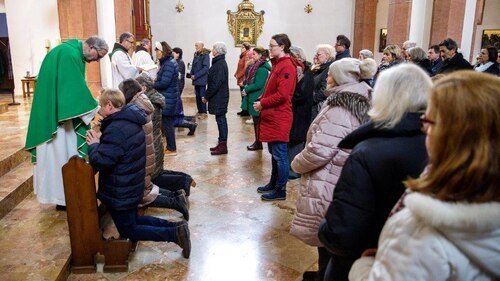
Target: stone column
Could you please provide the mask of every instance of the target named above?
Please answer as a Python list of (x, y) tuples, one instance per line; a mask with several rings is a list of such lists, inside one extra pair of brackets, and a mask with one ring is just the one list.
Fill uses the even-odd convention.
[(465, 59), (471, 61), (473, 56), (471, 52), (472, 50), (473, 39), (475, 34), (475, 30), (477, 25), (475, 24), (476, 12), (476, 0), (467, 0), (466, 2), (463, 21), (463, 27), (460, 46), (461, 46), (461, 51)]
[(417, 43), (417, 46), (422, 48), (426, 51), (429, 46), (429, 39), (431, 30), (432, 18), (433, 0), (420, 0), (412, 2), (411, 13), (411, 17), (409, 33), (409, 40)]
[[(98, 35), (102, 38), (107, 42), (110, 49), (108, 54), (111, 53), (113, 46), (115, 42), (116, 35), (115, 20), (115, 15), (114, 2), (107, 0), (96, 0), (97, 14), (97, 19)], [(112, 79), (111, 64), (108, 56), (103, 57), (100, 61), (101, 79), (103, 87), (112, 87)]]
[(395, 44), (401, 47), (403, 42), (407, 41), (409, 38), (409, 34), (411, 14), (412, 0), (389, 0), (389, 5), (388, 26), (387, 24), (388, 31), (387, 40), (387, 44)]
[(371, 50), (375, 52), (373, 49), (375, 41), (376, 12), (377, 10), (377, 1), (369, 0), (356, 0), (355, 7), (354, 31), (354, 35), (352, 39), (353, 43), (352, 50), (352, 57), (358, 57), (359, 51), (363, 49), (367, 49)]
[(430, 39), (430, 44), (437, 44), (447, 38), (451, 38), (457, 42), (459, 46), (461, 45), (463, 28), (466, 0), (435, 0), (434, 4), (432, 20), (432, 27)]

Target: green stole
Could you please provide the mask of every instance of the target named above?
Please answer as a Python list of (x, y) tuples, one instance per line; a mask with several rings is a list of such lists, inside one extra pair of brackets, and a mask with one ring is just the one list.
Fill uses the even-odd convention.
[(86, 125), (79, 117), (93, 111), (97, 106), (97, 102), (93, 97), (87, 85), (85, 78), (85, 60), (82, 43), (78, 40), (72, 39), (56, 47), (47, 54), (42, 63), (39, 74), (33, 100), (27, 135), (25, 147), (32, 155), (32, 162), (36, 164), (36, 146), (51, 141), (56, 133), (58, 125), (67, 120), (72, 120), (74, 130), (77, 136), (77, 148), (80, 156), (84, 157), (87, 155), (88, 147), (85, 141), (86, 132), (90, 129), (90, 124)]

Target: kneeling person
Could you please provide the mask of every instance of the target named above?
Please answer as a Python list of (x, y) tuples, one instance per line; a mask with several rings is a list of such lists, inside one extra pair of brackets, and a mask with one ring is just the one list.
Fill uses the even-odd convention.
[(182, 254), (185, 258), (189, 257), (191, 247), (187, 222), (177, 223), (149, 216), (137, 216), (137, 208), (143, 197), (145, 172), (145, 135), (141, 125), (146, 124), (147, 115), (134, 104), (125, 105), (125, 97), (119, 90), (105, 90), (100, 96), (99, 101), (101, 108), (99, 112), (104, 118), (101, 124), (101, 135), (91, 130), (87, 132), (86, 140), (89, 147), (89, 156), (90, 164), (100, 173), (99, 180), (98, 198), (107, 206), (121, 236), (136, 241), (161, 241), (176, 242), (183, 250)]

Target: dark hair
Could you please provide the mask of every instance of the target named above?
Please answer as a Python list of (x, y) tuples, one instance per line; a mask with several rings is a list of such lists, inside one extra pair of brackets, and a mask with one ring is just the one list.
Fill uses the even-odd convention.
[(142, 86), (134, 79), (131, 78), (123, 80), (118, 87), (125, 97), (126, 103), (127, 104), (132, 100), (135, 95), (141, 91), (142, 91)]
[(257, 53), (262, 56), (263, 59), (265, 60), (269, 58), (269, 52), (268, 50), (263, 48), (263, 47), (260, 46), (258, 47), (253, 48), (253, 51)]
[(488, 61), (491, 62), (496, 62), (498, 54), (498, 50), (494, 47), (490, 46), (487, 46), (485, 49), (487, 50), (488, 56)]
[(435, 53), (439, 54), (440, 52), (439, 45), (432, 45), (428, 48), (431, 49), (433, 49)]
[(281, 33), (280, 34), (276, 34), (271, 38), (277, 42), (278, 46), (284, 46), (284, 52), (288, 54), (290, 53), (291, 42), (287, 34)]
[(242, 42), (242, 46), (247, 50), (249, 50), (251, 46), (248, 42), (244, 42), (243, 44)]
[(443, 46), (450, 50), (454, 49), (456, 52), (458, 48), (457, 42), (450, 38), (448, 38), (444, 40), (439, 44), (439, 46)]
[(337, 43), (341, 45), (345, 46), (346, 49), (349, 49), (351, 44), (350, 40), (344, 35), (338, 35), (336, 39)]
[(182, 49), (178, 47), (174, 47), (172, 51), (178, 54), (179, 54), (179, 59), (182, 59), (183, 53)]
[(172, 49), (169, 44), (164, 41), (161, 42), (162, 48), (162, 52), (164, 56), (171, 56), (172, 54)]
[(119, 37), (119, 43), (121, 43), (126, 40), (132, 37), (134, 37), (132, 33), (128, 32), (126, 32), (122, 33)]

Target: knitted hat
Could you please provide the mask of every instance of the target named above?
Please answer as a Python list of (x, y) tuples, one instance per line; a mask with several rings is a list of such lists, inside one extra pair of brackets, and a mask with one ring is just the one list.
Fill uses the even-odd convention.
[(357, 59), (353, 58), (345, 58), (336, 61), (330, 65), (329, 70), (329, 74), (332, 75), (337, 84), (341, 85), (349, 83), (359, 82), (360, 78), (360, 66), (361, 62)]
[(375, 60), (371, 58), (367, 58), (362, 61), (361, 60), (360, 69), (360, 78), (364, 80), (366, 79), (370, 79), (374, 77), (378, 69), (377, 64)]

